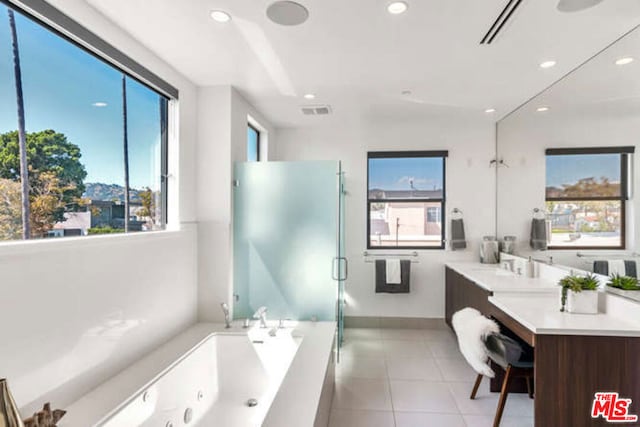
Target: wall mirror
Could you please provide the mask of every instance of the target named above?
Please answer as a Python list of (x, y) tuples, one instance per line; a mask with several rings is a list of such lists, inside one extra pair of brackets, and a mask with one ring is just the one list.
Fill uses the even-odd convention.
[[(543, 259), (552, 256), (554, 263), (591, 271), (594, 259), (637, 255), (640, 238), (640, 153), (633, 154), (640, 141), (640, 29), (636, 27), (578, 68), (502, 119), (497, 126), (497, 162), (497, 235), (502, 239), (506, 235), (516, 236), (516, 253)], [(531, 224), (535, 208), (546, 213), (549, 250), (533, 251), (529, 244)]]

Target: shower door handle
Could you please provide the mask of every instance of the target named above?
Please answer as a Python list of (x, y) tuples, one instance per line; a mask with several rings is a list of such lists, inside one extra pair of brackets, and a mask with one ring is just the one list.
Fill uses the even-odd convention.
[[(346, 280), (348, 276), (348, 261), (346, 257), (333, 257), (332, 274), (332, 279), (336, 281)], [(342, 268), (341, 270), (342, 261), (344, 261), (345, 268), (344, 269), (344, 277), (342, 277)]]

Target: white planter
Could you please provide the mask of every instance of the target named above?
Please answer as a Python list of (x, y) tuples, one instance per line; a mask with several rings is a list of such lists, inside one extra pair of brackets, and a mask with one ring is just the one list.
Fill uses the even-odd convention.
[(588, 314), (598, 314), (598, 291), (594, 290), (584, 290), (577, 293), (570, 290), (567, 293), (566, 310), (571, 313)]

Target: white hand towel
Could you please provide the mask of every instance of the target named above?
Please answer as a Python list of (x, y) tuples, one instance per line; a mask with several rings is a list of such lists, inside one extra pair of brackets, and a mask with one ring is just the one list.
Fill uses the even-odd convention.
[(624, 260), (620, 259), (615, 259), (617, 260), (609, 260), (608, 263), (608, 272), (610, 276), (612, 275), (616, 275), (625, 276), (626, 274), (626, 269)]
[(401, 264), (399, 259), (386, 259), (386, 284), (401, 284)]

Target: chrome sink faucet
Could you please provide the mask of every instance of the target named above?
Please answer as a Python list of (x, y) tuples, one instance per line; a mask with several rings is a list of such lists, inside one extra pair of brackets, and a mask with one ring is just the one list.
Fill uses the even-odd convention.
[(266, 318), (267, 308), (264, 306), (262, 306), (254, 313), (253, 318), (255, 319), (259, 319), (261, 328), (267, 328)]
[(225, 328), (231, 328), (231, 324), (229, 307), (227, 303), (224, 302), (220, 304), (224, 314), (225, 322)]
[(506, 259), (508, 260), (503, 260), (502, 263), (504, 269), (511, 272), (515, 272), (515, 259)]

